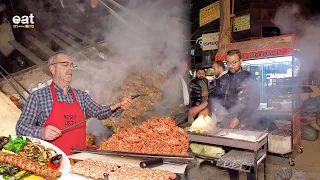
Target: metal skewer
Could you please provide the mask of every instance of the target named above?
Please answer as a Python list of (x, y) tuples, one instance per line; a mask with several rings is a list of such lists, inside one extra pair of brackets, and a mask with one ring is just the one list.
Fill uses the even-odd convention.
[[(117, 7), (131, 16), (136, 18), (137, 19), (145, 25), (149, 26), (148, 23), (136, 14), (131, 11), (120, 4), (113, 0), (106, 0), (107, 1)], [(105, 0), (99, 0), (100, 2), (105, 1)]]
[(135, 30), (135, 28), (131, 25), (117, 13), (111, 8), (106, 4), (100, 0), (99, 0), (108, 10), (111, 14), (115, 16), (117, 19), (129, 27), (130, 29)]
[[(62, 134), (71, 129), (79, 125), (84, 123), (90, 119), (86, 119), (77, 123), (62, 130), (61, 131)], [(133, 99), (134, 99), (143, 95), (139, 94), (138, 94), (130, 97)], [(116, 109), (120, 108), (121, 107), (117, 107)]]
[(19, 82), (7, 71), (0, 65), (0, 69), (4, 71), (8, 76), (10, 78), (15, 82), (25, 91), (30, 95), (32, 93), (29, 91)]
[(6, 81), (10, 82), (9, 83), (12, 87), (18, 94), (22, 99), (26, 101), (26, 98), (23, 96), (22, 95), (11, 81), (8, 79), (7, 78), (0, 70), (0, 74)]

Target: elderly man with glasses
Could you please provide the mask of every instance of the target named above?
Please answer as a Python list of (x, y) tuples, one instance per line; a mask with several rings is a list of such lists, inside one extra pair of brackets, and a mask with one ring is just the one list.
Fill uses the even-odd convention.
[(123, 110), (127, 110), (131, 105), (132, 101), (130, 97), (126, 98), (123, 98), (122, 102), (118, 104), (106, 106), (99, 105), (91, 99), (87, 93), (70, 87), (74, 65), (70, 56), (66, 54), (60, 53), (49, 58), (49, 69), (52, 75), (53, 80), (51, 85), (38, 90), (31, 94), (27, 100), (25, 106), (16, 126), (16, 131), (17, 135), (29, 136), (45, 140), (50, 142), (58, 147), (68, 155), (72, 154), (71, 147), (86, 148), (86, 123), (83, 123), (75, 127), (70, 129), (62, 134), (60, 131), (90, 117), (94, 117), (100, 119), (119, 116)]

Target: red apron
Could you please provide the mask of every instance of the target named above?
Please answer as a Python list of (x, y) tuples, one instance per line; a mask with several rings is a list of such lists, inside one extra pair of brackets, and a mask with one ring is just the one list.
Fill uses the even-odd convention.
[[(71, 103), (59, 102), (57, 100), (56, 91), (55, 91), (53, 83), (50, 86), (51, 91), (53, 100), (53, 104), (51, 112), (43, 127), (50, 125), (54, 126), (61, 130), (62, 130), (72, 125), (85, 119), (84, 114), (79, 104), (76, 99), (74, 94), (71, 88), (70, 89), (74, 102), (75, 103)], [(86, 148), (86, 123), (83, 123), (75, 127), (62, 134), (62, 136), (53, 141), (50, 142), (62, 150), (66, 155), (75, 154), (71, 152), (71, 148)]]

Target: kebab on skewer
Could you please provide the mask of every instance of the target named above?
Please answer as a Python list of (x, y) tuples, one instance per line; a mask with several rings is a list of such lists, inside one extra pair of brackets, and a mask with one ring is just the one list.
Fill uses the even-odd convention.
[(163, 170), (157, 170), (145, 168), (133, 167), (126, 165), (118, 166), (117, 164), (100, 161), (95, 161), (89, 158), (85, 160), (78, 162), (71, 167), (71, 173), (78, 174), (88, 177), (99, 179), (104, 179), (105, 177), (109, 180), (130, 180), (134, 179), (155, 180), (168, 180), (175, 179), (176, 175), (171, 172)]

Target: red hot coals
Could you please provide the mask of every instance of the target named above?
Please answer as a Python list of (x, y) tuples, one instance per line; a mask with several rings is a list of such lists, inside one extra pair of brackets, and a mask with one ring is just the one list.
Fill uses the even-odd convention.
[(131, 152), (147, 154), (159, 154), (168, 155), (187, 156), (188, 144), (188, 134), (184, 130), (180, 128), (175, 125), (175, 121), (169, 117), (162, 118), (152, 118), (142, 123), (141, 125), (122, 129), (113, 134), (111, 138), (102, 141), (100, 145), (100, 150), (118, 151), (125, 152)]

